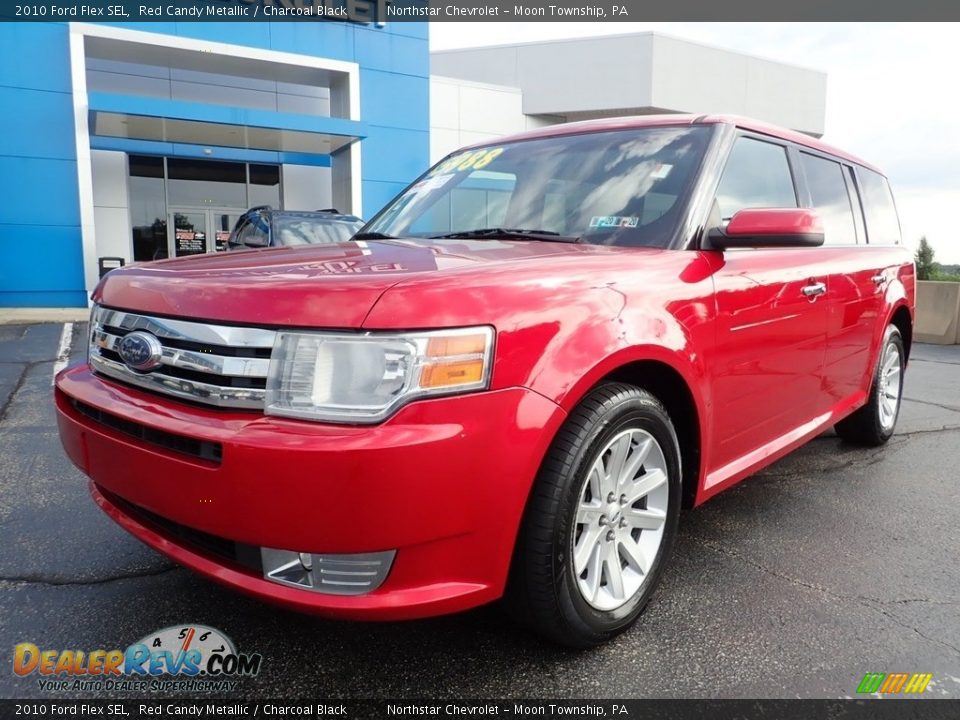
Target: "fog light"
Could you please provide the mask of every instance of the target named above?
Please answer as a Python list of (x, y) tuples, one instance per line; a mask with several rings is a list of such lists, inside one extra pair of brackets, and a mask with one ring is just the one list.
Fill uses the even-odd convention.
[(372, 553), (348, 554), (315, 554), (261, 547), (261, 558), (264, 578), (277, 583), (317, 592), (340, 595), (358, 595), (373, 591), (381, 585), (389, 572), (396, 554), (394, 550)]

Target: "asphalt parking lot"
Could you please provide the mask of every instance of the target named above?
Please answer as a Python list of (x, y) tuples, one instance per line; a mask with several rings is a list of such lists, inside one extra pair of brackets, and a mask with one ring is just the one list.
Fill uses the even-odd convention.
[[(57, 697), (39, 690), (36, 677), (19, 678), (9, 671), (13, 645), (27, 641), (51, 649), (123, 648), (155, 629), (187, 622), (214, 626), (232, 637), (240, 650), (264, 655), (260, 676), (241, 681), (237, 696), (284, 698), (806, 697), (851, 697), (865, 672), (932, 672), (928, 695), (960, 698), (960, 347), (914, 346), (897, 436), (881, 450), (851, 447), (829, 433), (682, 518), (678, 545), (662, 586), (639, 624), (608, 646), (580, 654), (560, 650), (513, 626), (495, 607), (451, 617), (399, 624), (334, 623), (277, 609), (235, 594), (173, 565), (120, 530), (96, 508), (87, 495), (86, 480), (65, 458), (56, 435), (50, 383), (62, 335), (61, 324), (0, 326), (0, 657), (0, 697)], [(85, 325), (76, 325), (71, 358), (82, 358)]]

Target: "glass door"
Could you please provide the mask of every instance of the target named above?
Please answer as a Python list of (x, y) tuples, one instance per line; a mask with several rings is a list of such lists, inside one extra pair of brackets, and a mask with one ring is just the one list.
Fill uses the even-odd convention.
[(180, 257), (226, 250), (228, 237), (236, 223), (245, 210), (236, 208), (221, 208), (217, 209), (180, 207), (171, 209), (168, 215), (167, 227), (172, 229), (169, 233), (169, 257)]
[(209, 221), (209, 225), (213, 230), (214, 247), (210, 248), (219, 252), (227, 250), (227, 242), (231, 232), (244, 211), (233, 208), (222, 208), (208, 211), (210, 216)]

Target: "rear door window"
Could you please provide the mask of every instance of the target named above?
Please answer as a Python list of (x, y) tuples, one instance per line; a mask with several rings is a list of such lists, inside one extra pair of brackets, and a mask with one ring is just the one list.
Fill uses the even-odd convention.
[(749, 137), (740, 137), (736, 141), (725, 166), (716, 197), (716, 201), (724, 221), (728, 221), (739, 210), (751, 208), (797, 208), (797, 199), (785, 147)]
[(901, 233), (898, 219), (891, 192), (886, 178), (875, 172), (862, 168), (858, 168), (858, 177), (860, 181), (866, 224), (868, 243), (882, 245), (899, 244), (901, 240)]
[(817, 210), (823, 223), (825, 236), (824, 243), (832, 245), (845, 245), (856, 244), (857, 239), (850, 199), (841, 164), (831, 160), (801, 152), (800, 160), (810, 193), (813, 208)]

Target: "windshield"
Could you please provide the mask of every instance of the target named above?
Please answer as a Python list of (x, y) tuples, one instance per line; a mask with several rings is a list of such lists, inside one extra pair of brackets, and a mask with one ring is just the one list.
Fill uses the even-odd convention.
[(599, 244), (669, 247), (709, 138), (710, 129), (703, 126), (669, 126), (579, 134), (515, 142), (459, 152), (441, 161), (376, 216), (364, 231), (397, 237), (431, 237), (480, 231), (527, 232), (526, 238), (517, 233), (517, 239), (549, 239), (548, 234)]
[(274, 245), (285, 246), (294, 246), (312, 244), (331, 244), (349, 240), (362, 225), (362, 222), (329, 218), (275, 215), (273, 221)]

